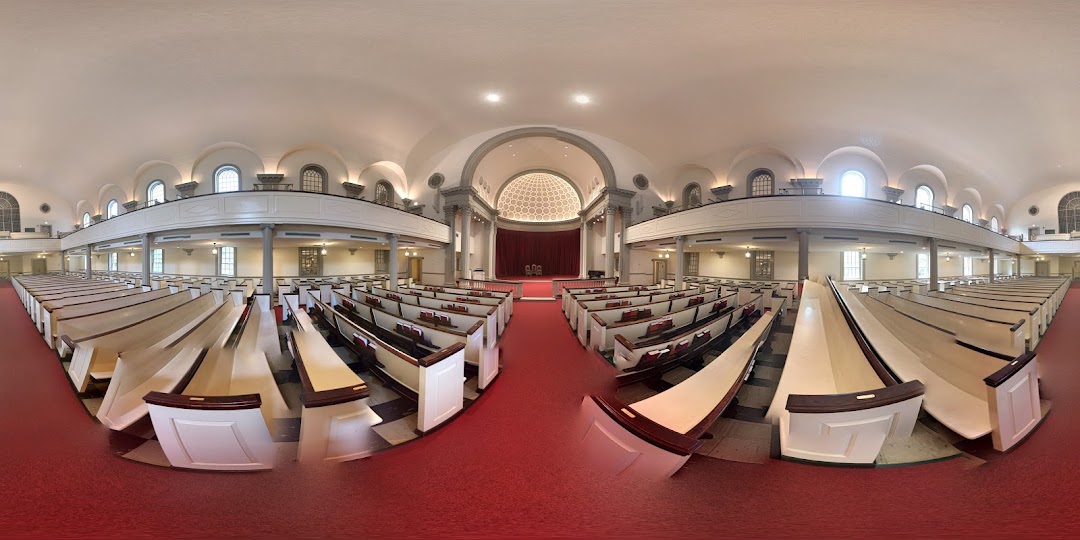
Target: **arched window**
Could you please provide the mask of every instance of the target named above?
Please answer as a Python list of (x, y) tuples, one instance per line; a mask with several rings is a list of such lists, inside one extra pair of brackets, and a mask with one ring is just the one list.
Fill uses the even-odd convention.
[(225, 165), (218, 168), (214, 173), (215, 183), (215, 193), (235, 192), (240, 191), (240, 173), (237, 167), (230, 165)]
[(917, 188), (915, 196), (915, 204), (916, 208), (933, 211), (934, 194), (930, 187), (922, 185)]
[(19, 204), (13, 196), (5, 192), (0, 192), (0, 231), (21, 232), (21, 224)]
[(165, 190), (164, 183), (159, 180), (155, 180), (147, 187), (147, 200), (146, 205), (147, 207), (166, 202), (165, 201)]
[(864, 175), (857, 171), (848, 171), (843, 174), (841, 178), (840, 194), (844, 196), (857, 197), (866, 197), (866, 180)]
[(1059, 233), (1066, 233), (1076, 231), (1080, 231), (1080, 191), (1067, 193), (1059, 202), (1058, 211)]
[(701, 187), (696, 183), (691, 183), (684, 188), (683, 197), (683, 202), (684, 208), (692, 208), (701, 206)]
[(968, 223), (973, 223), (974, 218), (973, 214), (973, 210), (971, 206), (965, 203), (962, 208), (962, 220)]
[(119, 215), (119, 205), (118, 201), (114, 199), (109, 201), (107, 205), (107, 211), (106, 216), (108, 220)]
[(82, 228), (86, 228), (90, 226), (92, 222), (91, 216), (88, 212), (83, 214), (82, 219)]
[(991, 218), (990, 223), (990, 229), (995, 232), (1000, 232), (1000, 225), (998, 220), (996, 216), (995, 216)]
[(301, 190), (307, 192), (326, 193), (326, 174), (322, 168), (314, 165), (308, 165), (301, 170)]
[(383, 205), (390, 206), (394, 206), (394, 192), (390, 183), (385, 180), (380, 180), (376, 183), (375, 190), (375, 203)]
[(766, 169), (759, 169), (752, 172), (749, 176), (749, 184), (750, 188), (748, 196), (753, 197), (766, 196), (774, 194), (775, 182), (774, 176), (772, 172)]

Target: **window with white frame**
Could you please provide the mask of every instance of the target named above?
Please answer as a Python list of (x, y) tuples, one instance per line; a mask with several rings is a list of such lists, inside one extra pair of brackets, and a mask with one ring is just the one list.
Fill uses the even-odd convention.
[(963, 257), (963, 276), (971, 276), (974, 274), (973, 269), (973, 257)]
[(240, 174), (237, 167), (230, 165), (220, 166), (214, 173), (215, 183), (215, 193), (235, 192), (240, 190)]
[(118, 201), (114, 199), (115, 200), (110, 200), (107, 206), (107, 211), (106, 215), (107, 219), (113, 218), (119, 215), (119, 205)]
[(966, 204), (962, 207), (962, 220), (968, 223), (973, 223), (974, 219), (973, 214), (973, 209), (970, 205)]
[(153, 249), (151, 255), (151, 272), (160, 274), (164, 272), (163, 269), (163, 249)]
[(309, 165), (304, 168), (301, 173), (301, 191), (321, 193), (325, 192), (326, 186), (326, 176), (320, 168), (315, 166)]
[(933, 211), (934, 194), (932, 189), (925, 185), (917, 187), (915, 198), (915, 206), (920, 209), (929, 210)]
[(236, 248), (231, 246), (224, 246), (219, 249), (219, 275), (224, 276), (236, 276)]
[(995, 232), (1000, 232), (1000, 223), (996, 216), (995, 216), (991, 218), (990, 223), (990, 229)]
[(115, 252), (113, 252), (108, 254), (108, 272), (118, 272), (118, 254)]
[(840, 192), (842, 196), (859, 197), (866, 197), (866, 178), (861, 172), (851, 170), (844, 173), (841, 178), (841, 188)]
[(928, 253), (917, 253), (917, 279), (925, 279), (929, 278), (930, 272), (930, 257)]
[(165, 202), (165, 189), (164, 184), (161, 180), (156, 180), (150, 184), (147, 189), (147, 199), (146, 206), (153, 206)]
[(92, 222), (90, 214), (88, 212), (83, 214), (82, 221), (82, 227), (85, 228), (90, 226)]
[(845, 281), (854, 280), (861, 280), (863, 272), (862, 257), (862, 252), (858, 251), (843, 251), (843, 278)]

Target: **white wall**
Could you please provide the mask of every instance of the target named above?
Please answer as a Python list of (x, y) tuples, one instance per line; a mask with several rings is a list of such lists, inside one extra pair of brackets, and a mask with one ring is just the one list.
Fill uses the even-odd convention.
[[(38, 187), (12, 183), (0, 182), (0, 191), (8, 193), (19, 202), (21, 225), (23, 229), (31, 227), (37, 228), (46, 222), (52, 225), (54, 234), (63, 231), (70, 231), (74, 229), (75, 217), (74, 207), (60, 195)], [(42, 214), (39, 209), (41, 203), (48, 203), (51, 207), (51, 211), (47, 214)]]

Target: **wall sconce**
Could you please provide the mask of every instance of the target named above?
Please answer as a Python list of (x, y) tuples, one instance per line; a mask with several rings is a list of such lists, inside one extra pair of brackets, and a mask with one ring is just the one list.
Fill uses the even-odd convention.
[(946, 255), (945, 260), (947, 262), (951, 262), (951, 257), (950, 255)]
[(327, 255), (328, 252), (326, 248), (326, 244), (324, 243), (320, 252), (322, 256), (323, 255)]
[(211, 252), (214, 256), (215, 255), (218, 253), (218, 250), (216, 246), (216, 241), (213, 245)]
[(862, 260), (866, 260), (867, 256), (865, 249), (864, 247), (862, 251), (861, 258)]
[(750, 257), (751, 259), (751, 254), (749, 246), (747, 246), (747, 250), (745, 253), (745, 258), (749, 259)]
[(135, 257), (134, 249), (129, 251), (129, 256), (131, 257)]

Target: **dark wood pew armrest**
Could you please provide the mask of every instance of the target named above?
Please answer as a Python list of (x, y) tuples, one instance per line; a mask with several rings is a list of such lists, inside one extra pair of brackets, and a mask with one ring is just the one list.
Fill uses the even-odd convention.
[(59, 337), (63, 343), (73, 351), (77, 349), (76, 343), (67, 335), (63, 335)]
[(464, 349), (465, 347), (464, 343), (458, 342), (447, 347), (430, 354), (418, 361), (418, 365), (424, 367), (429, 367), (450, 357), (455, 353)]
[(678, 433), (657, 423), (638, 413), (614, 397), (606, 397), (590, 396), (594, 403), (618, 424), (643, 440), (663, 450), (679, 455), (686, 456), (690, 455), (703, 443), (696, 438)]
[(234, 410), (253, 409), (261, 407), (261, 398), (259, 394), (251, 394), (224, 396), (192, 396), (151, 391), (143, 398), (146, 403), (156, 405), (175, 408), (194, 410)]
[(785, 408), (792, 413), (814, 413), (823, 414), (855, 411), (869, 409), (897, 403), (923, 395), (926, 387), (919, 381), (913, 380), (901, 384), (860, 392), (844, 394), (818, 395), (805, 395), (793, 394), (789, 395)]
[(984, 378), (984, 383), (988, 386), (994, 388), (998, 387), (1022, 369), (1036, 357), (1035, 352), (1028, 352), (1019, 356), (1008, 364), (990, 375)]

